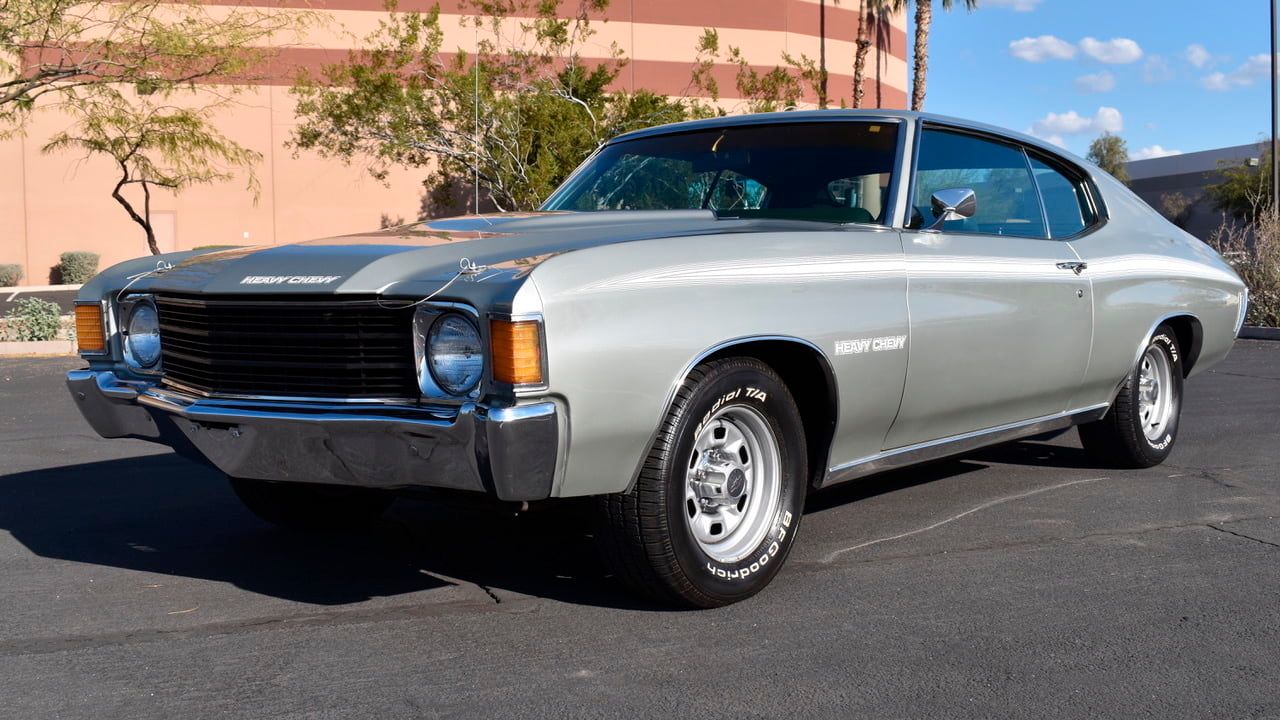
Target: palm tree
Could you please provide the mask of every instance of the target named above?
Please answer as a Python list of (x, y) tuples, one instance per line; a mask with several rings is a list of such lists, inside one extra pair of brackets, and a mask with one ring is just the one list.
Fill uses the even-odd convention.
[(866, 59), (872, 42), (870, 36), (871, 26), (879, 27), (886, 16), (900, 11), (906, 6), (906, 0), (860, 0), (857, 34), (855, 45), (855, 59), (853, 76), (852, 99), (852, 106), (856, 108), (862, 107)]
[[(926, 90), (928, 66), (928, 44), (930, 28), (932, 20), (933, 0), (915, 0), (915, 29), (913, 55), (914, 59), (913, 72), (911, 109), (918, 111), (923, 109)], [(963, 0), (966, 10), (973, 11), (978, 7), (978, 0)], [(944, 11), (951, 11), (955, 0), (941, 0), (941, 5)]]

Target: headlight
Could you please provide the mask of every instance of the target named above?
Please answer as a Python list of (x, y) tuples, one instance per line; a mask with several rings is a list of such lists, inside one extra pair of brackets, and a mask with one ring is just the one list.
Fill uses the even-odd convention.
[[(421, 365), (425, 364), (435, 385), (447, 393), (456, 396), (464, 396), (476, 389), (483, 373), (484, 361), (483, 347), (479, 331), (472, 321), (457, 312), (448, 312), (435, 317), (425, 339), (425, 362), (419, 365), (420, 383), (425, 393), (430, 388), (423, 381)], [(420, 323), (429, 319), (430, 314), (420, 313), (417, 319)]]
[(140, 368), (153, 368), (159, 362), (161, 355), (161, 344), (158, 314), (153, 304), (148, 300), (139, 300), (132, 305), (127, 324), (125, 341), (126, 357), (130, 365)]

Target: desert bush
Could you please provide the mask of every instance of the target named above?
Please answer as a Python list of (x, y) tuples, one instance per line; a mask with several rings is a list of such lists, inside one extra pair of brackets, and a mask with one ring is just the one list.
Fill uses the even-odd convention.
[(10, 333), (19, 341), (43, 341), (56, 339), (60, 328), (61, 310), (57, 304), (37, 298), (24, 298), (17, 301), (14, 308), (7, 313), (6, 317), (9, 322)]
[(1241, 221), (1228, 217), (1210, 239), (1210, 244), (1216, 248), (1243, 279), (1250, 291), (1250, 305), (1246, 319), (1247, 324), (1268, 327), (1280, 327), (1280, 220), (1270, 207), (1261, 207), (1253, 216), (1253, 221)]
[(89, 281), (97, 272), (100, 256), (95, 253), (79, 251), (61, 253), (58, 268), (61, 284), (82, 284)]
[(22, 275), (22, 269), (20, 265), (14, 264), (0, 264), (0, 287), (7, 287), (16, 286)]

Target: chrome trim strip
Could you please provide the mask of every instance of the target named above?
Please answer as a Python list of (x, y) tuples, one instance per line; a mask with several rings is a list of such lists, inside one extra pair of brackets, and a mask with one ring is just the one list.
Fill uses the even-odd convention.
[[(375, 413), (369, 414), (354, 412), (349, 408), (312, 408), (317, 412), (299, 412), (285, 409), (257, 408), (242, 406), (229, 406), (203, 401), (183, 402), (180, 398), (147, 391), (138, 396), (137, 402), (142, 405), (198, 422), (236, 424), (245, 420), (289, 420), (319, 423), (331, 422), (352, 423), (404, 423), (442, 428), (451, 427), (456, 421), (457, 417), (409, 417)], [(422, 415), (431, 415), (424, 411)]]
[(789, 111), (740, 115), (732, 115), (660, 125), (631, 131), (608, 140), (603, 147), (639, 139), (733, 127), (761, 125), (803, 124), (833, 122), (902, 123), (916, 115), (900, 112), (896, 114), (855, 111), (842, 112), (828, 111), (793, 112)]
[(136, 399), (139, 404), (197, 419), (196, 415), (208, 415), (207, 420), (217, 422), (236, 415), (245, 417), (319, 420), (330, 419), (415, 421), (419, 418), (429, 418), (429, 422), (444, 421), (451, 424), (460, 414), (474, 411), (476, 406), (470, 403), (459, 406), (406, 404), (397, 406), (372, 403), (363, 406), (320, 398), (298, 403), (295, 398), (284, 401), (256, 400), (237, 400), (196, 396), (157, 386), (139, 388)]
[(87, 422), (104, 438), (128, 437), (166, 444), (186, 456), (203, 459), (232, 476), (277, 481), (316, 482), (388, 488), (427, 486), (489, 493), (502, 500), (526, 501), (550, 498), (562, 468), (567, 439), (559, 404), (553, 401), (506, 408), (490, 408), (476, 404), (392, 406), (286, 402), (274, 403), (201, 398), (139, 381), (120, 380), (111, 372), (88, 369), (68, 372), (66, 384)]
[(1184, 311), (1180, 311), (1163, 315), (1153, 323), (1143, 337), (1135, 352), (1130, 368), (1136, 367), (1147, 347), (1157, 328), (1162, 324), (1174, 318), (1184, 316), (1192, 318), (1202, 325), (1200, 318), (1193, 313)]
[(129, 383), (118, 378), (113, 372), (88, 369), (72, 370), (67, 373), (67, 381), (78, 383), (93, 381), (102, 395), (115, 400), (130, 401), (136, 399), (141, 392), (149, 388), (149, 383)]
[[(284, 396), (241, 394), (210, 393), (193, 388), (166, 377), (162, 379), (162, 384), (179, 392), (202, 398), (214, 400), (263, 401), (272, 402), (295, 403), (352, 404), (391, 405), (411, 407), (419, 403), (419, 398), (334, 398), (307, 396)], [(438, 400), (447, 402), (450, 398), (430, 398), (434, 401)]]
[(779, 335), (759, 335), (755, 336), (745, 336), (721, 342), (704, 350), (688, 363), (675, 378), (669, 388), (665, 399), (661, 407), (661, 414), (656, 420), (654, 429), (649, 438), (642, 456), (634, 472), (628, 487), (628, 492), (638, 479), (648, 456), (648, 451), (656, 440), (663, 424), (663, 419), (673, 403), (678, 391), (691, 371), (708, 357), (727, 348), (748, 343), (773, 341), (790, 342), (805, 346), (815, 351), (822, 358), (831, 386), (832, 396), (836, 404), (833, 408), (833, 415), (835, 422), (833, 429), (833, 438), (838, 430), (839, 416), (839, 392), (838, 381), (829, 357), (813, 342), (799, 337)]
[[(990, 142), (1012, 146), (1022, 151), (1025, 157), (1030, 157), (1029, 149), (1049, 160), (1048, 164), (1057, 164), (1086, 180), (1086, 189), (1097, 216), (1093, 224), (1070, 236), (1051, 237), (1046, 223), (1045, 237), (1027, 236), (1013, 236), (1030, 240), (1044, 240), (1066, 242), (1087, 236), (1106, 226), (1110, 218), (1105, 211), (1100, 211), (1101, 200), (1092, 197), (1100, 194), (1089, 172), (1079, 165), (1046, 146), (1038, 144), (1040, 140), (1015, 133), (999, 132), (994, 128), (987, 128), (954, 118), (921, 115), (917, 117), (916, 145), (911, 167), (910, 203), (914, 202), (916, 168), (918, 163), (920, 142), (924, 131), (932, 126), (942, 131), (973, 136)], [(949, 230), (947, 234), (966, 235), (992, 235), (989, 233)], [(902, 227), (908, 231), (909, 213)]]
[(127, 296), (116, 304), (117, 324), (119, 328), (121, 352), (125, 364), (130, 372), (145, 376), (163, 377), (163, 351), (164, 341), (162, 336), (161, 341), (162, 355), (151, 367), (144, 366), (135, 358), (129, 342), (129, 330), (132, 314), (137, 305), (141, 303), (150, 304), (159, 320), (159, 311), (155, 301), (155, 295), (148, 293), (135, 293)]
[[(1118, 380), (1114, 389), (1111, 394), (1112, 403), (1132, 369), (1137, 366), (1148, 346), (1157, 328), (1162, 324), (1174, 318), (1181, 317), (1190, 317), (1203, 328), (1203, 324), (1198, 316), (1188, 311), (1179, 311), (1160, 316), (1151, 326), (1149, 330), (1145, 333), (1136, 349), (1133, 359), (1129, 366), (1129, 370)], [(1190, 349), (1183, 349), (1184, 356), (1190, 355)]]
[(1101, 418), (1110, 405), (1105, 403), (1079, 409), (1031, 419), (885, 451), (829, 468), (822, 487), (840, 483), (873, 474), (960, 454), (988, 446), (1066, 428)]
[(1249, 291), (1247, 285), (1243, 290), (1241, 297), (1241, 302), (1235, 327), (1234, 336), (1238, 337), (1241, 330), (1245, 322), (1249, 305)]
[(488, 409), (484, 414), (488, 420), (496, 422), (510, 422), (539, 417), (551, 416), (556, 414), (556, 406), (554, 402), (543, 402), (540, 403), (503, 408), (496, 408)]
[[(449, 314), (456, 314), (469, 318), (480, 339), (482, 352), (488, 343), (486, 329), (481, 327), (480, 316), (474, 307), (458, 303), (443, 302), (419, 304), (415, 310), (411, 326), (415, 373), (420, 394), (424, 398), (457, 402), (473, 401), (481, 397), (484, 392), (491, 358), (486, 354), (482, 359), (483, 365), (481, 375), (473, 388), (464, 394), (453, 394), (441, 387), (430, 365), (427, 347), (431, 330), (440, 319)], [(431, 315), (430, 322), (425, 323), (426, 332), (422, 332), (419, 319), (422, 314)]]

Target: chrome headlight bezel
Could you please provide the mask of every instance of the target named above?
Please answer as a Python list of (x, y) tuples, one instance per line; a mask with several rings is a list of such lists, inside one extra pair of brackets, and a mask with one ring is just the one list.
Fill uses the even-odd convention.
[[(486, 339), (481, 331), (476, 311), (464, 306), (454, 306), (422, 305), (415, 312), (413, 324), (415, 367), (420, 391), (424, 397), (448, 399), (475, 399), (479, 397), (488, 366), (485, 348)], [(432, 347), (439, 342), (439, 333), (445, 329), (444, 324), (462, 322), (472, 335), (474, 351), (473, 356), (477, 364), (473, 377), (462, 384), (455, 383), (438, 365), (437, 349)]]
[[(140, 373), (157, 374), (161, 372), (162, 358), (162, 341), (159, 328), (159, 315), (153, 297), (149, 295), (127, 297), (120, 305), (119, 320), (119, 328), (123, 358), (130, 369)], [(140, 328), (134, 324), (149, 323)]]

